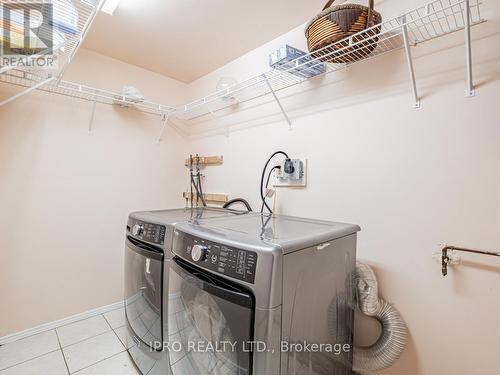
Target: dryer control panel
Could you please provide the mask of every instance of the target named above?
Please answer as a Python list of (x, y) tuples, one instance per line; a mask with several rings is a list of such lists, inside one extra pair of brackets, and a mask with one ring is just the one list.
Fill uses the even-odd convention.
[(173, 249), (179, 255), (201, 267), (220, 274), (236, 279), (253, 284), (255, 281), (255, 274), (257, 263), (257, 253), (251, 251), (234, 248), (179, 232), (175, 232), (177, 236), (183, 236), (182, 240), (177, 243), (182, 244), (180, 249)]
[(165, 226), (133, 219), (129, 219), (127, 226), (127, 234), (131, 236), (140, 240), (160, 245), (164, 245), (165, 240), (166, 228)]

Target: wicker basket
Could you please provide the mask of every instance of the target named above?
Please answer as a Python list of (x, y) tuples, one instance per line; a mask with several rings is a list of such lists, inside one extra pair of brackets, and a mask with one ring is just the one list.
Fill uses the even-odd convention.
[[(374, 10), (374, 0), (369, 0), (369, 7), (356, 4), (346, 4), (333, 6), (334, 0), (329, 0), (323, 9), (324, 10), (308, 24), (306, 30), (306, 36), (308, 43), (308, 47), (313, 56), (324, 62), (335, 63), (350, 63), (364, 58), (371, 54), (376, 47), (380, 31), (380, 27), (372, 27), (381, 23), (382, 17), (378, 12)], [(354, 46), (349, 48), (349, 39), (345, 39), (355, 34), (358, 34), (351, 39)]]

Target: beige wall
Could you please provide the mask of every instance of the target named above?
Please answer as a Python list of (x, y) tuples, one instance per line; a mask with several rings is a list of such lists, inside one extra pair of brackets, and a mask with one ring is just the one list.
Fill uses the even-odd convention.
[[(500, 346), (500, 326), (495, 319), (500, 305), (500, 260), (464, 255), (465, 264), (452, 270), (446, 279), (441, 276), (440, 266), (431, 257), (445, 243), (500, 250), (500, 25), (500, 7), (496, 1), (484, 1), (485, 16), (490, 21), (473, 29), (475, 80), (479, 87), (476, 98), (465, 98), (464, 50), (462, 33), (415, 48), (417, 77), (423, 99), (421, 110), (412, 109), (406, 65), (402, 51), (359, 65), (314, 84), (322, 86), (310, 91), (307, 84), (299, 89), (303, 94), (279, 93), (291, 115), (294, 129), (289, 131), (274, 102), (261, 106), (240, 106), (239, 111), (193, 127), (192, 132), (197, 139), (190, 144), (190, 152), (224, 155), (224, 166), (207, 169), (207, 192), (225, 192), (249, 199), (255, 209), (259, 207), (258, 188), (262, 165), (274, 150), (283, 149), (291, 155), (309, 158), (307, 189), (279, 189), (278, 194), (279, 211), (287, 214), (357, 223), (363, 228), (359, 236), (359, 258), (367, 261), (375, 267), (384, 297), (395, 304), (407, 321), (410, 331), (409, 345), (401, 360), (384, 375), (467, 375), (479, 371), (488, 375), (498, 375), (498, 350)], [(213, 89), (219, 77), (227, 75), (239, 78), (264, 71), (269, 51), (285, 42), (301, 46), (303, 29), (299, 28), (284, 37), (272, 42), (192, 84), (190, 90), (193, 96)], [(415, 1), (378, 2), (385, 15), (416, 6)], [(208, 128), (221, 135), (206, 136)]]
[[(175, 131), (169, 129), (161, 143), (157, 142), (161, 121), (155, 116), (141, 114), (121, 108), (98, 104), (92, 134), (87, 133), (91, 104), (75, 99), (35, 92), (0, 109), (0, 293), (2, 297), (0, 317), (0, 336), (119, 301), (122, 297), (124, 229), (128, 213), (137, 210), (179, 206), (183, 203), (179, 198), (183, 176), (182, 162), (184, 142)], [(143, 91), (147, 98), (165, 103), (183, 103), (185, 86), (175, 81), (82, 49), (68, 72), (68, 79), (119, 92), (123, 84), (131, 84)]]
[[(358, 256), (376, 267), (382, 295), (400, 309), (410, 328), (410, 343), (401, 361), (384, 375), (471, 374), (480, 368), (483, 375), (498, 374), (496, 359), (500, 342), (500, 327), (494, 319), (500, 300), (500, 262), (467, 255), (465, 264), (452, 270), (448, 278), (440, 277), (440, 267), (430, 256), (444, 243), (496, 249), (500, 248), (500, 107), (498, 103), (500, 88), (500, 5), (493, 0), (483, 1), (489, 22), (474, 28), (474, 58), (478, 96), (465, 99), (463, 34), (455, 35), (423, 45), (414, 50), (419, 87), (423, 98), (421, 110), (412, 110), (404, 54), (397, 52), (302, 86), (296, 92), (280, 93), (295, 125), (290, 132), (270, 98), (240, 106), (238, 111), (188, 128), (195, 139), (187, 143), (170, 129), (163, 144), (154, 143), (160, 126), (156, 118), (145, 117), (115, 108), (99, 106), (93, 135), (86, 135), (89, 104), (36, 93), (0, 110), (0, 252), (1, 335), (119, 300), (121, 296), (123, 227), (128, 211), (181, 205), (177, 195), (186, 184), (181, 158), (187, 153), (224, 154), (225, 165), (207, 169), (207, 192), (225, 192), (247, 198), (257, 208), (259, 175), (266, 157), (277, 148), (309, 159), (308, 188), (278, 191), (279, 211), (288, 214), (351, 222), (361, 225)], [(151, 73), (83, 51), (68, 78), (116, 90), (128, 81), (142, 89), (151, 99), (176, 104), (214, 90), (218, 78), (227, 74), (241, 79), (266, 70), (268, 52), (287, 42), (303, 48), (301, 27), (186, 87)], [(395, 15), (424, 1), (378, 1), (385, 16)]]

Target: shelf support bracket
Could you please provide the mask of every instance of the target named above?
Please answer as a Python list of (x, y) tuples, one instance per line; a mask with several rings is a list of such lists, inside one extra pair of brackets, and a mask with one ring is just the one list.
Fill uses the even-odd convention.
[(90, 135), (92, 131), (92, 127), (94, 122), (95, 117), (96, 103), (97, 102), (93, 101), (91, 107), (91, 112), (89, 120), (88, 131), (89, 135)]
[(403, 38), (408, 66), (411, 81), (413, 98), (413, 108), (420, 108), (421, 104), (420, 105), (420, 100), (416, 83), (415, 71), (410, 47), (408, 28), (406, 21), (406, 17), (404, 16), (399, 19), (402, 25)]
[(288, 124), (290, 129), (291, 129), (292, 125), (291, 121), (284, 108), (281, 102), (277, 96), (276, 93), (273, 88), (266, 75), (265, 74), (261, 74), (264, 79), (269, 89), (278, 105), (285, 119)]
[(25, 95), (47, 84), (55, 79), (55, 77), (51, 77), (43, 81), (16, 94), (1, 102), (0, 103), (0, 107), (1, 107)]
[(167, 123), (168, 125), (169, 115), (167, 114), (163, 114), (161, 119), (162, 125), (160, 133), (158, 140), (158, 142), (161, 142)]
[(467, 84), (466, 97), (471, 97), (475, 96), (475, 90), (473, 82), (472, 62), (471, 29), (471, 21), (470, 0), (465, 0), (464, 7), (465, 5), (465, 24), (464, 26), (465, 30), (466, 52), (467, 79)]

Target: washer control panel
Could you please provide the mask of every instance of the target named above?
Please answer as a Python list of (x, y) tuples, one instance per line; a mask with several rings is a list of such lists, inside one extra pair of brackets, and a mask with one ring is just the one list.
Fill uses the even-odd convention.
[(157, 224), (140, 221), (141, 220), (130, 219), (127, 226), (127, 233), (140, 240), (160, 245), (164, 245), (165, 240), (166, 228), (165, 226)]
[(183, 236), (182, 240), (178, 242), (181, 248), (175, 250), (178, 254), (187, 259), (192, 261), (199, 266), (214, 272), (233, 278), (253, 284), (255, 281), (255, 274), (257, 262), (257, 253), (251, 251), (239, 249), (212, 242), (179, 232), (176, 232), (176, 236)]

